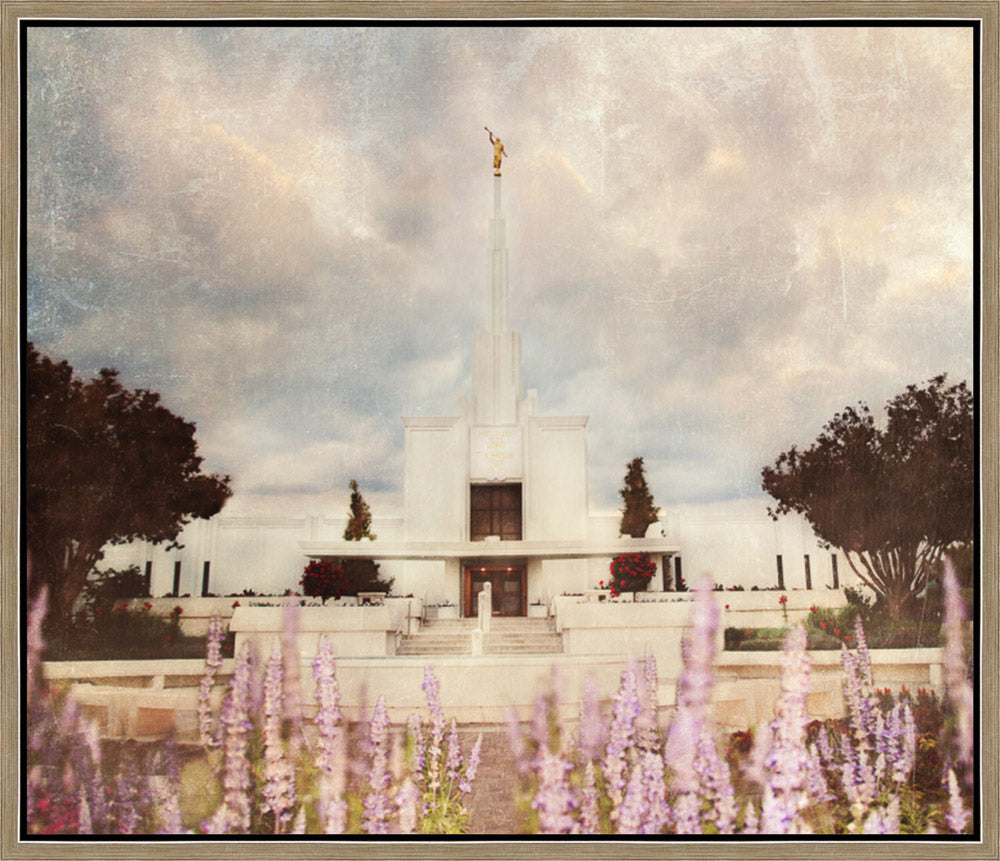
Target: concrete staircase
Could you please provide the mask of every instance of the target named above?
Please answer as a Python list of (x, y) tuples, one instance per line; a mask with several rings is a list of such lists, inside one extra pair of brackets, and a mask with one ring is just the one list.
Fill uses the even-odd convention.
[[(490, 632), (483, 637), (483, 654), (544, 654), (559, 653), (563, 652), (561, 635), (556, 633), (553, 620), (545, 618), (492, 617)], [(471, 655), (473, 634), (477, 626), (477, 619), (457, 620), (438, 620), (426, 622), (418, 633), (403, 636), (397, 647), (397, 655)]]

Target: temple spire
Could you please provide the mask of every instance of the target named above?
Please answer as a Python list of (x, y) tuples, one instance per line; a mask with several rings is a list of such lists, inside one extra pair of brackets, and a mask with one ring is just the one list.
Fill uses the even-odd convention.
[(494, 333), (505, 332), (508, 328), (508, 297), (507, 268), (508, 258), (505, 237), (505, 224), (501, 207), (501, 177), (494, 176), (494, 189), (493, 212), (490, 222), (489, 273), (490, 332)]
[(510, 330), (508, 319), (508, 256), (505, 237), (505, 224), (501, 203), (501, 178), (495, 170), (493, 182), (493, 204), (489, 227), (487, 286), (489, 307), (488, 329), (476, 333), (473, 358), (472, 398), (476, 423), (482, 425), (510, 425), (517, 422), (518, 407), (521, 397), (521, 347), (519, 334)]

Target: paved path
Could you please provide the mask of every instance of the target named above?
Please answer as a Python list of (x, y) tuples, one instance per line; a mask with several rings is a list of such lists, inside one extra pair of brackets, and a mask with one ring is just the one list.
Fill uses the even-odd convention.
[[(516, 807), (514, 795), (516, 788), (516, 778), (505, 729), (491, 727), (483, 729), (482, 759), (468, 803), (470, 813), (469, 832), (473, 834), (511, 834), (522, 833), (522, 818)], [(466, 729), (461, 732), (463, 750), (468, 751), (474, 742), (477, 732)]]

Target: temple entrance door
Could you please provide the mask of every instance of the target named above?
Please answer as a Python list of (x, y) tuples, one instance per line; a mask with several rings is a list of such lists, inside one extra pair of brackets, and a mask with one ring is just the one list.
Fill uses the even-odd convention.
[(478, 596), (487, 581), (492, 583), (492, 602), (493, 614), (499, 616), (526, 616), (526, 570), (522, 567), (500, 568), (478, 567), (467, 567), (465, 571), (465, 616), (474, 617), (478, 615)]

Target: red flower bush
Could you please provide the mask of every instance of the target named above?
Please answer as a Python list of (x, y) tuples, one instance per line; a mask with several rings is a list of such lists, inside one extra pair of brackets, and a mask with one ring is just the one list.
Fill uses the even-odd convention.
[(319, 597), (325, 602), (329, 597), (338, 598), (346, 594), (350, 587), (349, 581), (342, 568), (336, 567), (328, 560), (311, 561), (306, 567), (300, 581), (304, 596)]
[(610, 587), (612, 597), (616, 597), (623, 592), (645, 591), (656, 569), (656, 565), (648, 553), (630, 553), (617, 556), (612, 561), (610, 567), (611, 578)]

